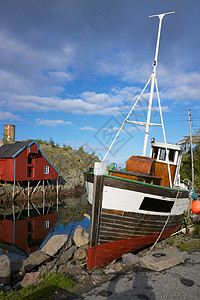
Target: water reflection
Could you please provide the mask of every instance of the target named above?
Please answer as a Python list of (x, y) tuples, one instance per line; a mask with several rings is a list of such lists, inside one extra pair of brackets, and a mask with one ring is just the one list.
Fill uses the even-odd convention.
[(55, 212), (47, 214), (31, 217), (23, 219), (15, 220), (7, 218), (0, 219), (0, 242), (5, 243), (9, 245), (20, 253), (25, 254), (29, 254), (34, 252), (38, 250), (38, 248), (42, 242), (49, 232), (51, 230), (58, 220), (58, 212)]
[(55, 226), (49, 233), (44, 240), (40, 246), (40, 249), (45, 245), (50, 238), (54, 235), (67, 234), (68, 236), (70, 232), (73, 225), (74, 225), (71, 235), (72, 238), (74, 234), (75, 228), (79, 225), (86, 229), (85, 230), (89, 233), (90, 221), (88, 218), (84, 218), (83, 220), (78, 222), (72, 223), (68, 223), (67, 226), (62, 225), (64, 224), (59, 224), (59, 226)]
[[(77, 226), (80, 225), (89, 231), (90, 221), (89, 219), (84, 217), (84, 213), (87, 212), (87, 206), (85, 201), (79, 206), (77, 201), (71, 199), (59, 207), (58, 212), (56, 206), (53, 206), (44, 211), (38, 208), (37, 211), (33, 209), (29, 211), (30, 218), (28, 217), (27, 210), (23, 210), (19, 217), (19, 213), (13, 217), (14, 214), (0, 215), (0, 244), (4, 242), (4, 246), (1, 244), (0, 247), (8, 252), (15, 252), (27, 255), (36, 251), (42, 248), (53, 235), (64, 234), (69, 234), (71, 231), (71, 236), (72, 237)], [(73, 232), (71, 230), (73, 226)]]

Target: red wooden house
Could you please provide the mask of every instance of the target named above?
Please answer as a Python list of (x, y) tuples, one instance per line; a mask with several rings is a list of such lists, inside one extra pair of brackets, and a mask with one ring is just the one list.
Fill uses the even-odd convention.
[(29, 141), (22, 142), (16, 142), (12, 144), (6, 144), (0, 147), (0, 180), (13, 182), (18, 181), (43, 180), (58, 180), (59, 172), (45, 156), (40, 150), (38, 144), (34, 141)]
[(33, 253), (33, 252), (38, 250), (38, 248), (46, 236), (56, 223), (58, 220), (58, 212), (38, 216), (26, 219), (14, 221), (8, 219), (4, 219), (0, 221), (0, 242), (6, 243), (22, 251), (27, 254)]

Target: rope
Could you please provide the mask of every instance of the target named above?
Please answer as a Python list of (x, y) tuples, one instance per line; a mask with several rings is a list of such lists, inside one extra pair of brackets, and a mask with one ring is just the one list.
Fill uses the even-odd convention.
[(152, 251), (158, 242), (167, 224), (172, 213), (172, 211), (178, 197), (180, 191), (178, 190), (174, 203), (168, 216), (162, 229), (158, 237), (151, 248), (150, 249), (147, 253), (148, 254)]

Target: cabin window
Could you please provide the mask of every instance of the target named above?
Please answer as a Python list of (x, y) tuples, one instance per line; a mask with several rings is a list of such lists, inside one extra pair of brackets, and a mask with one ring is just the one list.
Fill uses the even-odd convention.
[(171, 149), (169, 152), (169, 160), (170, 162), (174, 162), (175, 156), (175, 150)]
[(33, 167), (28, 167), (27, 170), (27, 174), (28, 172), (27, 176), (29, 177), (33, 177)]
[(49, 229), (49, 220), (45, 220), (47, 221), (44, 221), (44, 229)]
[(160, 151), (160, 155), (159, 159), (161, 160), (165, 160), (166, 154), (166, 149), (165, 148), (161, 148)]
[(49, 174), (49, 166), (44, 166), (44, 174)]
[(29, 234), (27, 236), (27, 242), (31, 242), (32, 240), (32, 236), (33, 235)]
[(153, 151), (152, 158), (157, 159), (158, 153), (158, 149), (160, 149), (156, 147), (152, 149), (154, 150)]
[(32, 223), (33, 222), (29, 221), (27, 223), (27, 232), (31, 232), (32, 228)]
[(34, 162), (34, 157), (29, 155), (27, 158), (27, 164), (33, 164)]
[(173, 207), (174, 201), (170, 201), (164, 200), (153, 198), (148, 197), (144, 197), (143, 202), (141, 204), (139, 209), (142, 210), (150, 211), (155, 212), (160, 212), (169, 213)]

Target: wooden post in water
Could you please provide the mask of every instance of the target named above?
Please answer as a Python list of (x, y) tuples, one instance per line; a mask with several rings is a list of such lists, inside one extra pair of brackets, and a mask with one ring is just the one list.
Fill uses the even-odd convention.
[(15, 211), (14, 206), (15, 192), (15, 180), (13, 184), (13, 189), (12, 202), (13, 215), (13, 219), (15, 222)]
[(44, 183), (44, 179), (43, 182), (43, 216), (45, 212), (45, 192)]
[(96, 246), (98, 243), (98, 237), (99, 233), (100, 221), (101, 212), (103, 196), (104, 176), (106, 172), (106, 163), (96, 162), (94, 166), (94, 175), (93, 194), (92, 210), (91, 227), (90, 247)]
[(30, 217), (30, 181), (28, 181), (28, 217)]
[(58, 205), (59, 195), (59, 191), (58, 178), (57, 181), (57, 212), (58, 210)]

